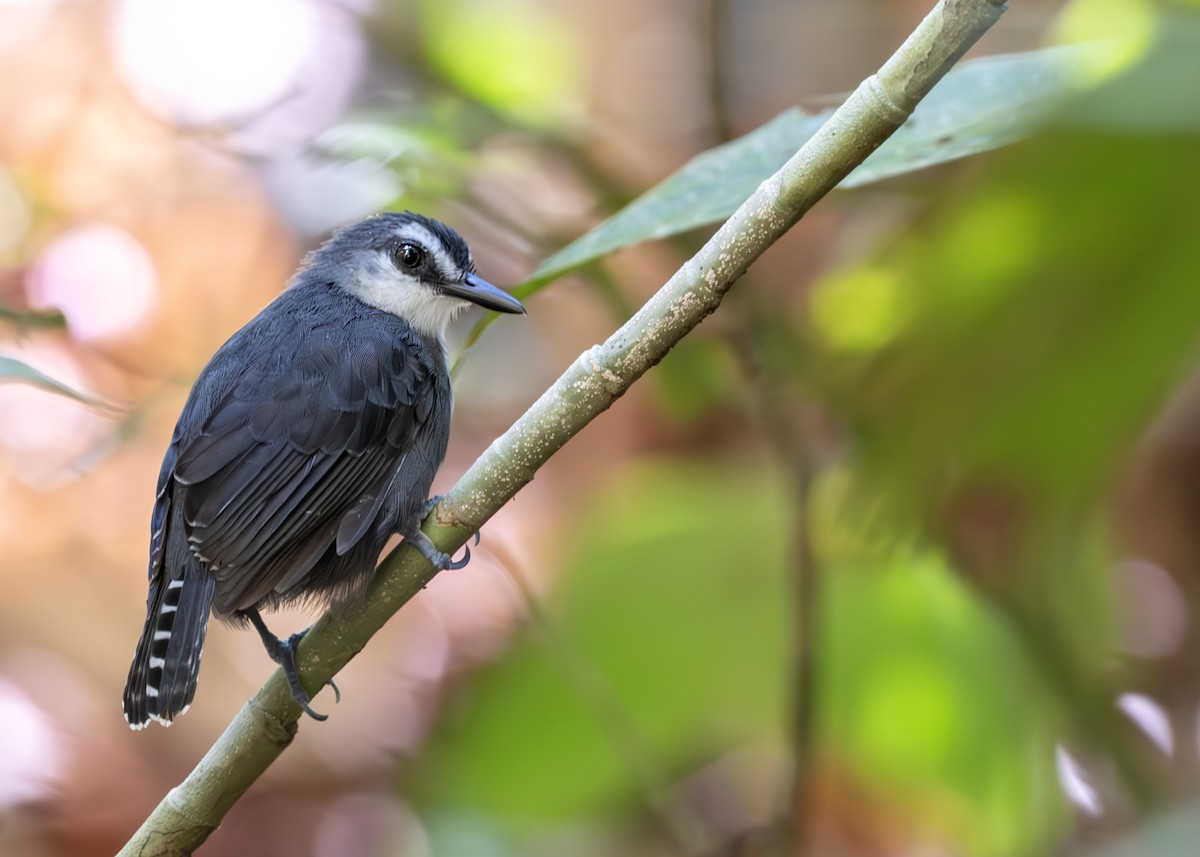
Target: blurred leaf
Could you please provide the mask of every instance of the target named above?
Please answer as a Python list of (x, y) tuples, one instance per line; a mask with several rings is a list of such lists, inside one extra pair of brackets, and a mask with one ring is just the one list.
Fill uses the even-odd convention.
[(543, 7), (527, 0), (440, 0), (422, 3), (422, 36), (429, 62), (462, 91), (497, 110), (530, 121), (539, 122), (559, 116), (575, 93), (578, 75), (573, 34), (549, 15)]
[(734, 393), (739, 389), (737, 372), (726, 346), (719, 341), (691, 335), (679, 343), (656, 368), (652, 376), (661, 392), (657, 401), (672, 418), (683, 424), (692, 424), (702, 419), (716, 407), (733, 404)]
[(17, 359), (0, 355), (0, 382), (17, 382), (29, 384), (51, 392), (67, 396), (88, 405), (106, 407), (103, 403), (91, 397), (76, 391), (69, 387), (53, 379), (36, 369)]
[[(1062, 133), (1042, 140), (1001, 163), (985, 179), (899, 239), (878, 258), (825, 279), (814, 296), (814, 321), (837, 362), (824, 364), (828, 375), (852, 384), (857, 420), (875, 456), (890, 467), (885, 482), (906, 486), (928, 500), (945, 494), (948, 482), (985, 471), (1016, 474), (1057, 495), (1093, 485), (1107, 476), (1117, 450), (1130, 442), (1168, 390), (1193, 365), (1200, 324), (1200, 257), (1194, 252), (1191, 215), (1200, 187), (1193, 139), (1145, 139)], [(1153, 219), (1133, 213), (1155, 211)]]
[(1066, 105), (1055, 117), (1060, 124), (1110, 130), (1114, 132), (1151, 134), (1166, 133), (1200, 135), (1200, 89), (1192, 85), (1198, 70), (1197, 54), (1200, 48), (1200, 5), (1193, 0), (1178, 3), (1108, 2), (1104, 0), (1077, 0), (1065, 16), (1079, 21), (1093, 16), (1099, 26), (1118, 36), (1105, 42), (1106, 51), (1087, 54), (1081, 72), (1096, 83)]
[(1062, 110), (1072, 123), (990, 159), (988, 170), (923, 212), (877, 256), (830, 275), (814, 289), (812, 321), (826, 354), (805, 367), (832, 389), (842, 417), (854, 428), (861, 489), (887, 501), (894, 527), (931, 534), (946, 546), (955, 566), (1005, 614), (1072, 716), (1071, 727), (1112, 755), (1130, 792), (1144, 794), (1144, 780), (1117, 724), (1111, 701), (1114, 599), (1104, 505), (1112, 481), (1134, 442), (1179, 382), (1194, 371), (1200, 337), (1200, 258), (1195, 251), (1195, 201), (1200, 195), (1195, 136), (1177, 119), (1155, 131), (1107, 130), (1140, 81), (1157, 86), (1165, 76), (1144, 72), (1160, 63), (1192, 69), (1175, 80), (1178, 87), (1200, 76), (1200, 51), (1154, 51), (1140, 68)]
[(389, 115), (383, 116), (369, 116), (363, 115), (339, 124), (321, 134), (313, 145), (323, 153), (341, 159), (367, 158), (378, 163), (390, 164), (401, 160), (425, 163), (446, 160), (458, 160), (462, 157), (458, 141), (444, 135), (431, 136), (410, 117)]
[[(486, 815), (508, 826), (591, 818), (639, 803), (640, 768), (660, 766), (668, 784), (718, 757), (748, 745), (783, 750), (791, 638), (790, 588), (780, 542), (789, 505), (772, 470), (743, 461), (734, 467), (700, 459), (647, 466), (624, 473), (585, 517), (558, 589), (545, 604), (557, 632), (549, 640), (527, 635), (497, 665), (472, 678), (407, 780), (434, 805)], [(1053, 783), (1054, 709), (1006, 624), (982, 606), (931, 553), (851, 551), (826, 558), (820, 661), (819, 750), (870, 790), (905, 808), (920, 832), (961, 843), (968, 853), (1030, 853), (1045, 845), (1062, 823), (1066, 804)]]
[(819, 654), (824, 685), (819, 696), (822, 743), (873, 794), (884, 796), (889, 806), (902, 807), (915, 836), (954, 844), (950, 851), (967, 854), (1041, 854), (1066, 821), (1066, 800), (1058, 793), (1053, 774), (1053, 745), (1058, 725), (1053, 698), (1041, 687), (1011, 629), (971, 594), (936, 555), (895, 548), (888, 553), (842, 565), (832, 556), (824, 571), (828, 592), (821, 612), (823, 632)]
[(0, 306), (0, 319), (21, 330), (52, 328), (65, 328), (65, 318), (59, 310), (32, 310), (28, 309), (18, 310)]
[[(494, 813), (512, 823), (593, 813), (636, 798), (642, 767), (661, 765), (669, 777), (731, 747), (780, 740), (788, 630), (786, 585), (780, 533), (787, 506), (776, 477), (763, 467), (685, 461), (626, 471), (602, 497), (574, 542), (559, 584), (546, 605), (556, 628), (555, 639), (518, 641), (503, 663), (477, 677), (412, 775), (413, 784), (442, 803)], [(613, 707), (624, 714), (613, 723)], [(627, 741), (629, 730), (641, 737)]]
[[(854, 187), (1010, 144), (1023, 137), (1068, 90), (1068, 72), (1087, 49), (1072, 47), (980, 59), (963, 63), (947, 74), (919, 106), (907, 123), (843, 182), (842, 187)], [(539, 284), (633, 243), (673, 235), (727, 218), (762, 182), (780, 168), (833, 113), (832, 109), (813, 116), (792, 108), (746, 136), (699, 155), (673, 175), (579, 239), (545, 260), (530, 279)]]
[(475, 135), (470, 128), (470, 109), (449, 99), (438, 100), (431, 97), (421, 107), (384, 111), (361, 111), (323, 133), (315, 142), (314, 149), (322, 155), (341, 161), (364, 161), (389, 168), (399, 182), (401, 195), (388, 206), (392, 210), (411, 209), (436, 215), (446, 200), (458, 198), (476, 160), (470, 150)]
[[(955, 487), (986, 474), (1030, 487), (1039, 495), (1062, 498), (1103, 485), (1116, 461), (1172, 387), (1194, 367), (1200, 335), (1200, 258), (1194, 250), (1194, 202), (1200, 195), (1200, 170), (1195, 163), (1196, 137), (1176, 111), (1182, 104), (1160, 93), (1154, 97), (1164, 122), (1141, 126), (1158, 130), (1108, 132), (1106, 118), (1121, 115), (1138, 87), (1153, 91), (1171, 76), (1177, 84), (1200, 77), (1199, 38), (1185, 45), (1153, 51), (1143, 65), (1062, 109), (1072, 124), (997, 156), (987, 174), (924, 214), (875, 257), (831, 274), (814, 289), (812, 318), (828, 358), (813, 370), (842, 388), (838, 399), (849, 404), (884, 484), (900, 486), (926, 510)], [(1200, 130), (1200, 100), (1194, 101), (1194, 127)]]

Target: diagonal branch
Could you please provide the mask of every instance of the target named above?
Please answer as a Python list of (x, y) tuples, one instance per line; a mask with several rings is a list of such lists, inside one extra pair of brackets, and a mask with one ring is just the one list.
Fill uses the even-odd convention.
[[(436, 509), (425, 530), (442, 550), (456, 550), (527, 483), (550, 457), (615, 400), (717, 307), (745, 269), (904, 122), (918, 102), (1005, 10), (1004, 0), (942, 0), (879, 71), (862, 83), (828, 121), (779, 172), (763, 183), (718, 231), (630, 320), (603, 343), (585, 351), (522, 417), (479, 458)], [(276, 671), (238, 715), (185, 781), (169, 793), (121, 852), (125, 855), (186, 855), (203, 843), (231, 807), (295, 737), (299, 713), (280, 671)], [(297, 660), (307, 688), (315, 693), (365, 645), (372, 635), (432, 578), (435, 572), (416, 551), (403, 544), (383, 561), (361, 608), (341, 617), (325, 614), (301, 642)]]

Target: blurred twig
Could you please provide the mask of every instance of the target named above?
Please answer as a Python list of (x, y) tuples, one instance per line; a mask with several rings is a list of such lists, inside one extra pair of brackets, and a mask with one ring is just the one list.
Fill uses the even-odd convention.
[(724, 0), (706, 0), (704, 8), (705, 19), (703, 25), (707, 46), (707, 89), (711, 116), (712, 132), (716, 143), (728, 142), (735, 136), (729, 112), (727, 96), (728, 76), (726, 72), (729, 57), (728, 44), (728, 33), (730, 14), (729, 4)]
[(667, 774), (629, 712), (614, 693), (597, 666), (565, 639), (523, 576), (506, 568), (507, 575), (517, 587), (532, 624), (541, 636), (546, 649), (558, 663), (564, 681), (589, 709), (613, 747), (632, 772), (642, 791), (647, 805), (664, 829), (674, 840), (682, 855), (704, 855), (711, 846), (704, 824), (685, 803), (671, 802)]
[[(539, 468), (571, 438), (607, 408), (720, 304), (725, 294), (753, 262), (904, 122), (918, 102), (1005, 10), (1003, 0), (942, 0), (877, 74), (863, 82), (832, 117), (775, 176), (763, 183), (714, 235), (626, 324), (601, 345), (586, 350), (522, 417), (478, 459), (426, 521), (426, 531), (442, 551), (457, 549), (534, 476)], [(120, 853), (126, 855), (188, 854), (203, 843), (233, 805), (294, 739), (300, 713), (279, 670), (244, 708), (184, 782), (172, 789)], [(417, 551), (404, 543), (384, 559), (359, 610), (340, 616), (325, 614), (300, 644), (297, 661), (306, 687), (314, 693), (342, 668), (386, 621), (430, 580), (435, 572)]]
[[(791, 367), (780, 364), (778, 338), (792, 335), (777, 321), (778, 308), (756, 299), (750, 305), (751, 317), (747, 331), (731, 340), (746, 377), (755, 412), (785, 474), (791, 505), (792, 525), (787, 533), (794, 616), (790, 724), (792, 760), (791, 792), (787, 806), (790, 811), (785, 827), (790, 843), (789, 856), (802, 857), (810, 853), (811, 839), (805, 822), (812, 805), (815, 749), (815, 721), (819, 658), (821, 585), (822, 580), (810, 536), (809, 510), (811, 487), (818, 470), (810, 421), (796, 410), (807, 403), (796, 394)], [(787, 360), (794, 349), (785, 348)]]

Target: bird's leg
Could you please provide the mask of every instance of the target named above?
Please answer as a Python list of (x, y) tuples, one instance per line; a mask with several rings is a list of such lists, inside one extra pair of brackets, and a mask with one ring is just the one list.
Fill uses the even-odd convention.
[[(307, 628), (290, 636), (286, 641), (282, 641), (267, 628), (256, 608), (240, 611), (251, 623), (259, 635), (270, 658), (282, 667), (285, 677), (294, 700), (307, 715), (318, 721), (325, 721), (328, 716), (315, 712), (309, 705), (311, 698), (301, 684), (295, 660), (295, 649), (308, 630)], [(327, 683), (335, 690), (335, 704), (340, 702), (340, 691), (331, 678)]]

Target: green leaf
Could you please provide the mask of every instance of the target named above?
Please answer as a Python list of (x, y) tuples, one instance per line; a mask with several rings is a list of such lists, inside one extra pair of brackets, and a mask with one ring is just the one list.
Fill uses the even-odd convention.
[(763, 180), (778, 170), (821, 125), (827, 115), (810, 116), (793, 107), (747, 135), (696, 156), (678, 171), (583, 236), (544, 260), (531, 277), (532, 281), (543, 283), (630, 244), (666, 237), (727, 218)]
[(67, 396), (88, 405), (108, 407), (101, 402), (91, 397), (79, 392), (53, 379), (36, 369), (17, 359), (0, 355), (0, 382), (14, 382), (30, 384), (47, 391)]
[[(1006, 145), (1026, 136), (1048, 109), (1068, 92), (1068, 71), (1085, 49), (1073, 47), (986, 58), (960, 64), (939, 83), (900, 130), (842, 183), (843, 188), (858, 186)], [(833, 113), (833, 109), (811, 116), (792, 108), (749, 134), (695, 157), (683, 168), (576, 241), (546, 259), (530, 279), (540, 284), (633, 243), (674, 235), (728, 218), (761, 182), (778, 170)]]

